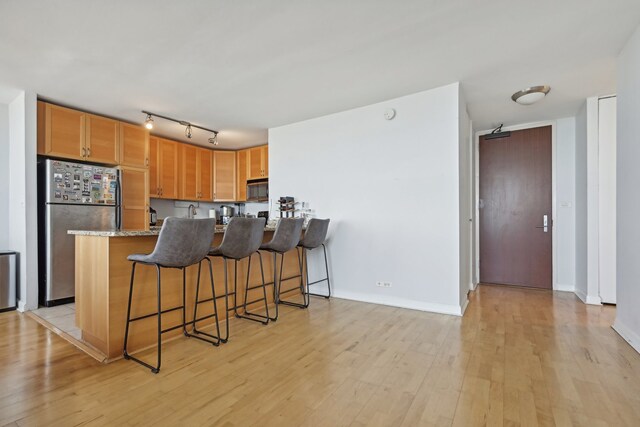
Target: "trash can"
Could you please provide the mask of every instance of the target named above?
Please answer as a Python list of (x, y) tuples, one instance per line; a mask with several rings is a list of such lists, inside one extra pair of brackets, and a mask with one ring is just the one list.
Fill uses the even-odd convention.
[(0, 312), (12, 310), (15, 310), (17, 306), (17, 300), (16, 296), (17, 292), (16, 279), (17, 269), (16, 264), (17, 252), (11, 251), (0, 251)]

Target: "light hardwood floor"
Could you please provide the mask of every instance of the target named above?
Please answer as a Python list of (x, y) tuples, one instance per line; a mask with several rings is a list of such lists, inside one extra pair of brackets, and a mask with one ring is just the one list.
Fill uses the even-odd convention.
[(164, 346), (162, 371), (156, 376), (135, 363), (123, 360), (104, 366), (24, 315), (13, 312), (0, 315), (0, 425), (169, 425), (352, 426), (377, 425), (561, 425), (640, 425), (640, 356), (610, 328), (616, 308), (585, 306), (572, 294), (484, 285), (470, 296), (471, 302), (464, 318), (421, 312), (336, 299), (329, 301), (314, 299), (308, 311), (283, 307), (280, 321), (266, 327), (246, 321), (233, 321), (231, 342), (217, 349), (195, 340), (179, 339)]

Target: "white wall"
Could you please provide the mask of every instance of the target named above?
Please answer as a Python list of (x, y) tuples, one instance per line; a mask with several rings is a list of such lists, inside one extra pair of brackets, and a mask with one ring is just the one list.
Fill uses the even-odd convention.
[(459, 290), (460, 302), (460, 306), (464, 309), (468, 302), (467, 293), (473, 288), (472, 277), (472, 242), (473, 224), (471, 220), (473, 216), (472, 209), (472, 142), (471, 121), (466, 108), (466, 103), (461, 89), (459, 92), (459, 109), (458, 113), (459, 133), (458, 137), (459, 147), (459, 227), (459, 258), (460, 292)]
[(0, 104), (0, 250), (5, 249), (10, 249), (9, 242), (9, 185), (6, 184), (9, 182), (9, 170), (10, 166), (9, 155), (9, 112), (8, 105), (4, 104)]
[(37, 119), (35, 94), (23, 92), (9, 104), (9, 161), (10, 165), (9, 176), (9, 184), (10, 188), (9, 197), (9, 248), (18, 251), (20, 255), (20, 298), (18, 304), (19, 310), (30, 310), (38, 307), (37, 247), (37, 206), (36, 137)]
[(556, 200), (556, 216), (553, 229), (556, 240), (556, 251), (554, 255), (554, 261), (556, 265), (556, 281), (554, 289), (564, 291), (574, 292), (576, 280), (575, 274), (576, 240), (576, 218), (575, 214), (576, 198), (575, 194), (576, 162), (575, 132), (576, 128), (576, 121), (574, 117), (558, 119), (555, 126), (556, 132), (556, 190), (555, 194)]
[(640, 129), (640, 30), (639, 28), (627, 43), (618, 58), (617, 93), (617, 314), (614, 328), (640, 353), (640, 287), (638, 283), (640, 276), (640, 222), (638, 218), (640, 214), (640, 192), (638, 188), (640, 181), (640, 169), (637, 164), (640, 157), (640, 145), (638, 141)]
[(598, 166), (599, 172), (598, 176), (599, 226), (598, 246), (599, 264), (599, 295), (602, 302), (616, 304), (616, 298), (616, 97), (608, 97), (599, 100), (598, 107)]
[(598, 255), (599, 227), (599, 198), (598, 194), (599, 178), (598, 141), (598, 97), (587, 98), (576, 117), (576, 278), (576, 294), (584, 303), (597, 305), (601, 303), (599, 295), (599, 259)]
[[(461, 314), (459, 248), (459, 83), (376, 104), (269, 130), (270, 192), (274, 198), (284, 194), (309, 202), (317, 217), (331, 218), (329, 245), (331, 275), (337, 297), (452, 314)], [(385, 120), (383, 114), (386, 108), (393, 108), (398, 112), (394, 120)], [(376, 287), (376, 281), (392, 282), (392, 288)], [(311, 275), (320, 274), (312, 264)]]

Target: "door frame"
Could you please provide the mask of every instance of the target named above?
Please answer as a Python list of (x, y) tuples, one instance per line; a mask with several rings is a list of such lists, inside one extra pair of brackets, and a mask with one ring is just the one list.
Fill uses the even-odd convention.
[[(557, 176), (556, 149), (556, 136), (557, 120), (534, 122), (504, 127), (502, 131), (513, 131), (522, 130), (540, 127), (551, 126), (552, 174), (552, 285), (552, 291), (575, 291), (572, 289), (562, 289), (558, 287), (557, 280), (557, 233), (555, 229), (556, 220)], [(473, 212), (474, 217), (473, 244), (472, 269), (473, 273), (471, 290), (475, 290), (479, 282), (480, 273), (479, 260), (480, 247), (479, 244), (480, 239), (479, 206), (479, 178), (480, 174), (479, 159), (479, 144), (480, 136), (491, 133), (493, 129), (489, 130), (476, 131), (473, 143), (473, 194), (474, 205)]]

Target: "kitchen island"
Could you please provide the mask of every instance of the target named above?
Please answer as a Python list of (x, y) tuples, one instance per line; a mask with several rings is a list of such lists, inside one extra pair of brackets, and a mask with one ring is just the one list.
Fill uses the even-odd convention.
[[(72, 230), (67, 233), (75, 235), (75, 288), (76, 324), (82, 332), (82, 339), (105, 356), (107, 362), (122, 357), (131, 269), (131, 262), (126, 259), (132, 253), (151, 253), (155, 246), (160, 229), (135, 231), (94, 231)], [(157, 304), (155, 267), (137, 264), (131, 313), (132, 318), (155, 312)], [(133, 353), (156, 345), (157, 321), (154, 316), (131, 324), (129, 336), (129, 352)], [(165, 268), (162, 272), (162, 310), (182, 305), (182, 271)], [(186, 321), (193, 320), (194, 303), (198, 265), (186, 268)], [(223, 296), (225, 291), (223, 263), (222, 258), (212, 258), (216, 296)], [(298, 258), (295, 249), (285, 256), (283, 278), (299, 274)], [(238, 262), (238, 302), (243, 302), (248, 262), (244, 260)], [(208, 267), (205, 261), (201, 275), (200, 300), (211, 298)], [(182, 320), (182, 310), (175, 310), (162, 315), (163, 329), (180, 324)], [(273, 259), (270, 253), (262, 253), (265, 282), (273, 282)], [(251, 263), (250, 286), (261, 283), (258, 255), (254, 255)], [(213, 304), (209, 302), (200, 304), (198, 308), (198, 317), (213, 313)], [(228, 290), (233, 293), (234, 287), (233, 261), (228, 261), (229, 273)], [(220, 245), (225, 229), (219, 227), (212, 239), (212, 246)], [(220, 321), (224, 324), (225, 298), (219, 298), (217, 304)], [(282, 283), (282, 289), (299, 289), (299, 278)], [(162, 335), (165, 342), (183, 334), (181, 328)], [(248, 301), (259, 299), (262, 294), (261, 289), (249, 290)], [(198, 323), (198, 328), (206, 331), (206, 324), (213, 328), (213, 318)], [(274, 228), (265, 228), (264, 241), (272, 239)], [(233, 309), (234, 299), (232, 294), (229, 298), (230, 318), (234, 317)], [(269, 302), (273, 302), (272, 287), (267, 287)], [(263, 305), (256, 303), (251, 309), (258, 310)], [(292, 298), (300, 291), (293, 291), (287, 298)], [(231, 342), (233, 339), (233, 324), (231, 324)]]

